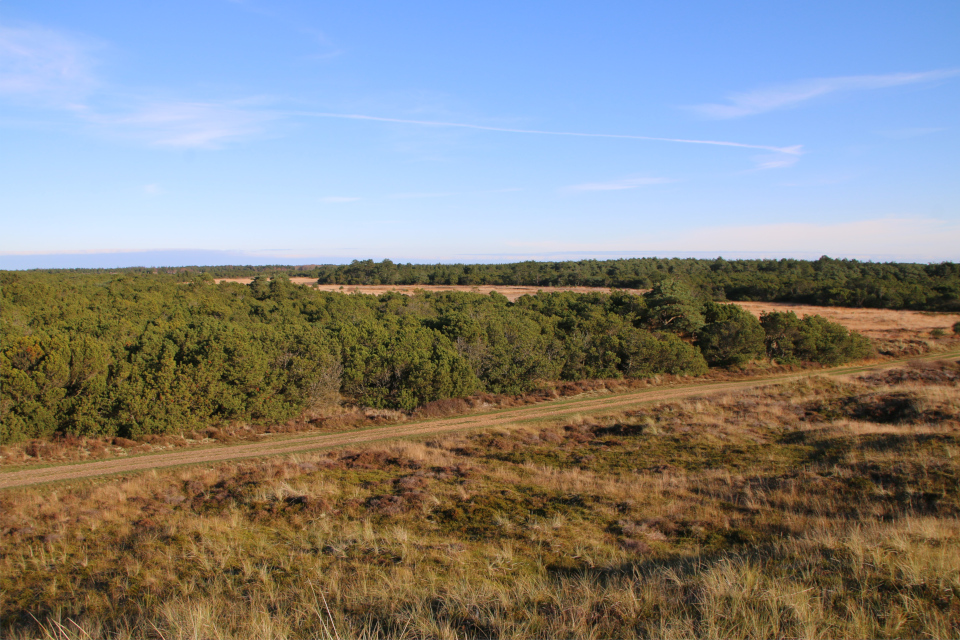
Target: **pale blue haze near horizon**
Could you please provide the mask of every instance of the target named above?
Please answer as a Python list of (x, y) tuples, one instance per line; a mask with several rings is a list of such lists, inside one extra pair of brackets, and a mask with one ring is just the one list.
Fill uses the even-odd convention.
[(0, 268), (340, 262), (368, 258), (420, 262), (476, 262), (630, 256), (847, 257), (865, 260), (960, 261), (960, 1), (876, 2), (342, 3), (244, 0), (142, 1), (0, 1)]

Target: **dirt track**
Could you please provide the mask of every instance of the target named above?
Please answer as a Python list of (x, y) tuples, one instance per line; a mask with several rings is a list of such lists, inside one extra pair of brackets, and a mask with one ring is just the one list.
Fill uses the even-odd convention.
[[(0, 489), (184, 465), (210, 463), (245, 458), (280, 455), (312, 450), (356, 445), (381, 440), (432, 435), (468, 429), (484, 428), (563, 417), (585, 413), (597, 415), (620, 411), (642, 404), (770, 385), (817, 375), (845, 375), (893, 367), (904, 360), (892, 360), (865, 366), (850, 366), (732, 382), (694, 383), (665, 388), (653, 388), (619, 394), (558, 400), (501, 411), (380, 427), (342, 433), (295, 436), (287, 439), (249, 444), (219, 446), (198, 450), (153, 454), (126, 459), (74, 464), (66, 464), (42, 468), (0, 473)], [(942, 359), (960, 356), (957, 352), (927, 355), (922, 359)]]

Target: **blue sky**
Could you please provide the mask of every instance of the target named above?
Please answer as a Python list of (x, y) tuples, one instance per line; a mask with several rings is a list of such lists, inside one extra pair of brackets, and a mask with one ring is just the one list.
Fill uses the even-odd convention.
[(960, 261), (960, 3), (950, 0), (919, 3), (883, 2), (338, 3), (248, 0), (58, 1), (0, 0), (0, 268), (185, 263), (300, 263), (386, 257), (403, 261), (484, 261), (649, 255), (848, 257), (877, 260)]

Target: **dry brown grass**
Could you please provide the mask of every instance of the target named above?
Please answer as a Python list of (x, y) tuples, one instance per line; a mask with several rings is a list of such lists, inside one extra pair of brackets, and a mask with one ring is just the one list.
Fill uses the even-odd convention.
[[(321, 291), (375, 295), (381, 295), (385, 293), (399, 293), (410, 296), (415, 295), (417, 291), (438, 292), (455, 291), (487, 295), (495, 291), (513, 301), (524, 295), (534, 295), (541, 291), (566, 291), (578, 293), (609, 293), (614, 289), (603, 287), (579, 287), (569, 286), (547, 287), (504, 285), (361, 285), (318, 284), (315, 278), (291, 277), (290, 281), (296, 284), (305, 285)], [(253, 283), (253, 278), (218, 278), (215, 282), (232, 282), (247, 284)], [(626, 289), (623, 290), (636, 295), (648, 291), (639, 289)]]
[(949, 336), (952, 332), (951, 326), (960, 320), (960, 314), (941, 313), (901, 310), (831, 307), (824, 307), (786, 303), (756, 302), (739, 302), (735, 303), (759, 317), (762, 312), (785, 311), (794, 311), (798, 316), (811, 315), (819, 315), (873, 339), (890, 340), (914, 338), (930, 338), (930, 332), (936, 329), (943, 329)]
[(960, 635), (960, 396), (957, 364), (942, 363), (843, 380), (816, 379), (698, 399), (681, 400), (601, 419), (587, 413), (558, 425), (524, 425), (332, 452), (306, 454), (0, 493), (0, 635), (5, 638), (231, 638), (748, 637), (955, 637)]

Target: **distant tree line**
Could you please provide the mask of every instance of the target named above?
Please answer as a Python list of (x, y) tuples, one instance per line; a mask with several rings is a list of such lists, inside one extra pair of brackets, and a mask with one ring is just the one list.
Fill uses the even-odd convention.
[(506, 264), (443, 264), (431, 265), (397, 264), (390, 261), (355, 261), (348, 265), (318, 267), (312, 270), (320, 283), (359, 284), (406, 284), (517, 285), (541, 287), (580, 286), (648, 289), (666, 279), (680, 279), (700, 294), (713, 300), (790, 302), (816, 305), (951, 311), (960, 310), (960, 264), (879, 263), (832, 259), (824, 256), (815, 261), (785, 259), (777, 260), (671, 259), (647, 258), (553, 262), (525, 262)]
[(132, 435), (177, 432), (219, 422), (238, 420), (261, 423), (282, 421), (342, 397), (364, 406), (410, 409), (435, 400), (484, 392), (519, 394), (546, 381), (650, 376), (658, 374), (700, 375), (710, 366), (735, 366), (756, 358), (834, 364), (867, 355), (872, 350), (868, 340), (820, 317), (797, 318), (793, 313), (772, 313), (758, 320), (738, 307), (710, 301), (679, 279), (662, 279), (645, 295), (555, 292), (523, 297), (511, 304), (504, 296), (454, 292), (374, 296), (324, 292), (293, 284), (283, 275), (257, 277), (252, 284), (214, 283), (209, 273), (198, 273), (185, 282), (184, 274), (128, 270), (123, 272), (0, 272), (0, 435), (2, 442), (61, 434)]
[[(680, 280), (701, 296), (714, 300), (788, 302), (818, 305), (942, 311), (960, 311), (960, 264), (947, 262), (935, 264), (865, 262), (824, 257), (814, 261), (787, 259), (738, 260), (679, 258), (643, 258), (549, 262), (530, 261), (503, 264), (401, 264), (386, 260), (376, 262), (372, 260), (354, 261), (346, 265), (172, 267), (151, 269), (75, 270), (76, 273), (154, 273), (188, 277), (203, 273), (215, 278), (285, 275), (317, 278), (321, 284), (362, 285), (519, 285), (548, 288), (567, 286), (609, 287), (627, 289), (648, 289), (667, 279)], [(47, 273), (64, 273), (50, 269)]]

